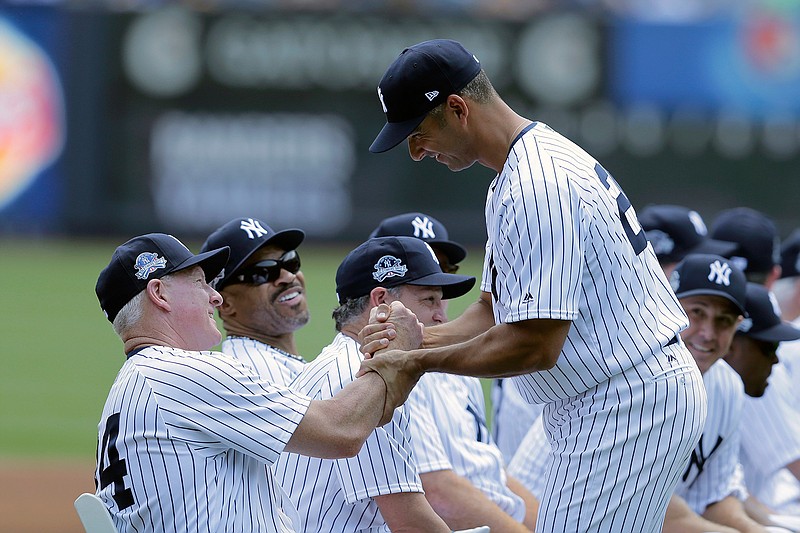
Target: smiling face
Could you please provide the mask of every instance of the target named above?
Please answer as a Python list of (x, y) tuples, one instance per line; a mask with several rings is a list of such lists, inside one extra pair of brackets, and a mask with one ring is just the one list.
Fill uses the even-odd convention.
[(180, 346), (175, 346), (185, 350), (209, 350), (221, 341), (221, 335), (214, 318), (215, 309), (222, 303), (222, 297), (206, 281), (203, 269), (198, 265), (161, 278), (172, 310), (171, 314), (174, 329), (180, 337)]
[(477, 155), (470, 151), (468, 140), (462, 129), (460, 123), (453, 117), (453, 113), (445, 108), (442, 114), (429, 113), (418, 127), (408, 137), (408, 147), (411, 158), (416, 161), (420, 161), (426, 157), (430, 157), (445, 165), (452, 171), (458, 171), (471, 167), (478, 159)]
[(720, 296), (710, 295), (697, 295), (681, 298), (680, 302), (689, 318), (689, 327), (681, 333), (682, 339), (694, 358), (701, 372), (707, 371), (714, 363), (727, 354), (737, 326), (742, 318), (735, 306), (728, 300)]
[(768, 385), (768, 380), (774, 364), (779, 363), (776, 353), (779, 343), (757, 340), (738, 332), (734, 337), (729, 354), (724, 357), (727, 363), (739, 373), (744, 384), (746, 395), (753, 397), (762, 397)]
[[(238, 283), (227, 285), (222, 291), (227, 303), (220, 312), (224, 320), (235, 320), (240, 327), (246, 330), (270, 336), (277, 336), (291, 333), (304, 326), (309, 321), (309, 312), (306, 298), (304, 277), (301, 270), (294, 274), (282, 269), (277, 279), (258, 285), (246, 283)], [(243, 268), (268, 259), (278, 259), (287, 251), (276, 246), (266, 245), (255, 252), (248, 260)]]

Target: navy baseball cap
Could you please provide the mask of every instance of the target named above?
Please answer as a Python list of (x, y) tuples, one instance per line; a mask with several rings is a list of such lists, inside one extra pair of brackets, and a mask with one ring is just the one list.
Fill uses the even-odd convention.
[(659, 261), (663, 263), (677, 263), (690, 253), (704, 253), (725, 256), (735, 250), (738, 244), (709, 238), (707, 228), (701, 216), (695, 211), (683, 206), (675, 205), (647, 205), (637, 216), (639, 222), (652, 246)]
[(117, 247), (112, 256), (110, 263), (100, 272), (95, 289), (102, 310), (112, 324), (118, 313), (129, 301), (146, 288), (148, 281), (197, 265), (202, 267), (207, 281), (211, 280), (222, 270), (229, 255), (228, 247), (211, 250), (195, 255), (174, 236), (161, 233), (152, 233), (136, 237)]
[(738, 207), (721, 212), (714, 221), (711, 229), (710, 236), (715, 239), (737, 243), (738, 247), (733, 252), (724, 255), (729, 258), (746, 273), (766, 273), (775, 265), (780, 264), (780, 242), (776, 226), (771, 219), (759, 211), (746, 207)]
[(769, 342), (780, 342), (800, 339), (800, 330), (789, 323), (782, 320), (779, 305), (774, 295), (763, 285), (749, 282), (746, 289), (746, 306), (748, 317), (738, 325), (737, 332), (757, 340)]
[(691, 296), (710, 295), (723, 297), (733, 303), (742, 315), (746, 316), (746, 291), (747, 283), (744, 273), (729, 260), (721, 256), (710, 254), (689, 254), (676, 267), (670, 277), (670, 284), (678, 299)]
[(785, 240), (781, 248), (781, 268), (782, 266), (781, 278), (800, 276), (800, 229), (797, 229)]
[(337, 297), (340, 304), (367, 295), (376, 287), (390, 288), (404, 284), (422, 286), (438, 286), (442, 288), (444, 300), (461, 296), (470, 291), (476, 282), (475, 277), (443, 273), (433, 251), (427, 243), (418, 238), (401, 236), (372, 238), (361, 244), (347, 255), (337, 269), (336, 278), (336, 287)]
[(213, 280), (212, 284), (217, 290), (221, 290), (244, 263), (259, 249), (268, 244), (273, 244), (287, 251), (296, 249), (301, 243), (305, 236), (304, 231), (297, 229), (289, 229), (281, 231), (275, 231), (263, 221), (252, 218), (235, 218), (217, 229), (207, 238), (201, 248), (201, 252), (226, 246), (230, 247), (230, 257), (217, 278)]
[(430, 111), (445, 101), (449, 95), (457, 93), (478, 75), (481, 69), (480, 61), (455, 40), (437, 39), (422, 42), (404, 49), (399, 56), (388, 68), (378, 85), (378, 94), (387, 122), (369, 148), (370, 152), (377, 153), (388, 151), (407, 138), (422, 121)]
[(407, 236), (422, 239), (434, 248), (442, 251), (453, 265), (465, 259), (467, 253), (466, 249), (458, 243), (449, 240), (448, 232), (445, 226), (434, 217), (418, 212), (410, 212), (401, 214), (383, 219), (370, 235), (370, 238), (388, 236)]

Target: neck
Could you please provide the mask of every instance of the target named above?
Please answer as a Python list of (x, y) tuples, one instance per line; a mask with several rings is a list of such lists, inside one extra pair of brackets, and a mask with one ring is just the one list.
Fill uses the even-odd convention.
[(505, 164), (511, 145), (518, 134), (533, 121), (519, 115), (502, 101), (498, 99), (494, 105), (488, 106), (479, 118), (481, 125), (481, 138), (478, 143), (483, 146), (481, 159), (478, 161), (483, 165), (500, 174)]
[(299, 356), (296, 344), (295, 338), (293, 333), (289, 333), (277, 335), (264, 334), (260, 332), (246, 331), (233, 327), (229, 328), (226, 324), (225, 328), (226, 332), (229, 337), (236, 336), (241, 337), (250, 338), (281, 350)]

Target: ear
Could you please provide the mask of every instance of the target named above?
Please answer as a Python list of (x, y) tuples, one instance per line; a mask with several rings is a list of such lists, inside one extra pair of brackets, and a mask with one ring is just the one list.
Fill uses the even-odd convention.
[(466, 101), (461, 97), (455, 94), (448, 95), (446, 102), (446, 106), (449, 111), (453, 113), (456, 118), (461, 122), (465, 122), (469, 114), (469, 107)]
[(390, 303), (392, 299), (387, 289), (383, 287), (375, 287), (370, 293), (370, 307), (374, 307), (382, 303)]
[(167, 288), (165, 283), (160, 279), (153, 279), (148, 282), (145, 290), (148, 300), (156, 307), (166, 312), (170, 311), (171, 307), (167, 293)]

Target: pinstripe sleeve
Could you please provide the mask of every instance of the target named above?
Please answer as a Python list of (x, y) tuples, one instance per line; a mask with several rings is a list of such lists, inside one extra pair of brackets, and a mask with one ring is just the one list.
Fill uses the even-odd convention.
[(137, 362), (137, 368), (146, 379), (154, 394), (170, 437), (201, 447), (216, 449), (232, 448), (267, 464), (274, 463), (307, 410), (310, 399), (288, 389), (275, 387), (259, 378), (252, 369), (229, 357), (212, 352), (203, 352), (201, 356), (172, 357), (168, 359), (142, 358)]
[(546, 473), (547, 457), (550, 451), (550, 446), (543, 425), (543, 420), (540, 415), (534, 422), (522, 440), (508, 467), (508, 472), (527, 488), (534, 495), (541, 500), (546, 483)]
[(800, 458), (800, 414), (796, 408), (786, 402), (786, 396), (780, 392), (791, 389), (791, 381), (784, 367), (777, 365), (773, 367), (770, 384), (762, 398), (745, 398), (741, 426), (741, 443), (743, 452), (749, 459), (748, 464), (754, 466), (763, 476), (769, 476), (794, 461)]
[(501, 196), (493, 199), (492, 234), (496, 235), (493, 262), (496, 269), (503, 272), (513, 272), (514, 276), (498, 276), (494, 292), (497, 299), (508, 312), (504, 318), (505, 323), (535, 318), (574, 320), (578, 315), (583, 256), (582, 248), (587, 226), (579, 196), (572, 191), (570, 179), (557, 175), (554, 159), (539, 157), (538, 141), (527, 138), (515, 145), (513, 157), (518, 157), (516, 171), (505, 174), (506, 183), (495, 192)]

